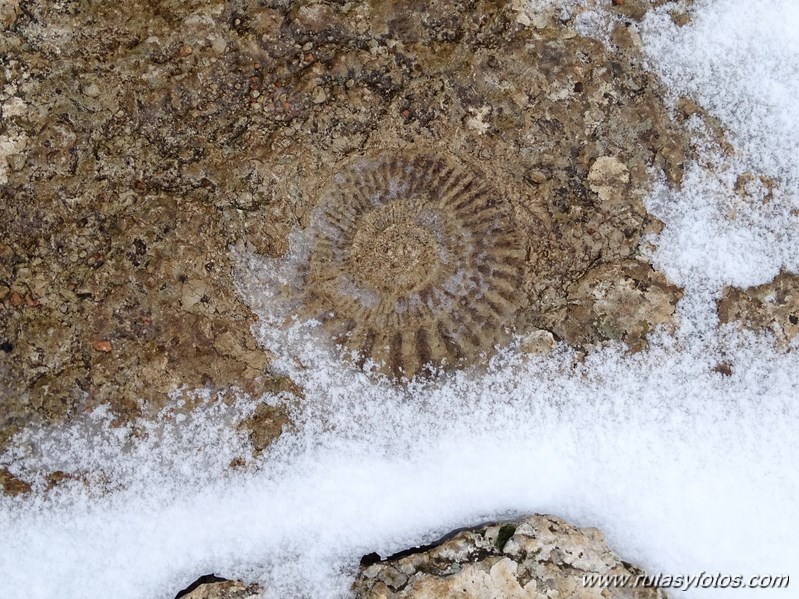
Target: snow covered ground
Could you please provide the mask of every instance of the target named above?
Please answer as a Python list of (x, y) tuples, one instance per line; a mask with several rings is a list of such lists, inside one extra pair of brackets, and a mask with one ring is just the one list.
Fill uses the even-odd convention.
[[(112, 429), (104, 413), (60, 431), (30, 431), (3, 460), (32, 473), (39, 468), (106, 473), (120, 490), (101, 496), (76, 483), (37, 500), (0, 498), (2, 597), (165, 598), (205, 573), (263, 581), (275, 597), (336, 597), (345, 592), (359, 556), (374, 550), (384, 554), (432, 539), (453, 528), (513, 513), (553, 513), (581, 526), (598, 526), (618, 554), (655, 574), (791, 575), (794, 589), (761, 591), (756, 596), (799, 597), (799, 418), (797, 354), (776, 351), (769, 339), (718, 328), (713, 304), (723, 286), (767, 283), (782, 269), (799, 270), (799, 5), (791, 0), (701, 0), (690, 25), (678, 28), (662, 8), (647, 17), (639, 29), (648, 63), (674, 94), (689, 94), (723, 123), (738, 153), (727, 157), (709, 147), (695, 164), (687, 165), (685, 182), (679, 193), (656, 184), (647, 205), (667, 226), (653, 242), (652, 260), (687, 293), (679, 307), (680, 330), (673, 336), (656, 336), (649, 351), (631, 356), (611, 349), (595, 353), (576, 369), (566, 349), (547, 359), (531, 359), (510, 348), (484, 376), (458, 375), (440, 385), (417, 385), (404, 392), (340, 365), (301, 324), (288, 332), (274, 327), (265, 313), (257, 333), (307, 395), (292, 407), (297, 430), (282, 436), (259, 464), (249, 463), (239, 475), (216, 475), (234, 457), (247, 454), (246, 440), (224, 426), (252, 409), (245, 403), (227, 407), (209, 398), (206, 409), (183, 421), (154, 425), (132, 446), (122, 441), (126, 429)], [(733, 187), (739, 174), (750, 169), (779, 183), (770, 202), (738, 203)], [(698, 589), (683, 593), (685, 597), (751, 597), (755, 591)], [(264, 291), (244, 275), (240, 291), (255, 305)], [(729, 378), (712, 370), (722, 360), (732, 366)], [(251, 273), (270, 267), (252, 262)]]

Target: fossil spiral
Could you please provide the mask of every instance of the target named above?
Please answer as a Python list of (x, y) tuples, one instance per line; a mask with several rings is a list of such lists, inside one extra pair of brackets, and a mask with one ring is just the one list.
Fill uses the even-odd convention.
[(476, 170), (437, 155), (384, 155), (373, 158), (361, 158), (336, 174), (322, 194), (310, 221), (311, 247), (304, 273), (300, 304), (304, 316), (318, 319), (336, 342), (341, 343), (362, 366), (370, 358), (375, 369), (396, 378), (408, 378), (442, 368), (464, 366), (502, 341), (520, 302), (518, 295), (523, 254), (513, 223), (509, 202)]

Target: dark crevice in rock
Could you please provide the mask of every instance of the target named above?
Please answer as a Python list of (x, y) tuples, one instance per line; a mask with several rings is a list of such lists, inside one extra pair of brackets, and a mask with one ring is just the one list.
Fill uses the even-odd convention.
[(216, 576), (215, 574), (208, 574), (200, 577), (187, 587), (176, 594), (175, 599), (179, 599), (187, 595), (199, 587), (205, 584), (209, 584), (219, 582), (226, 582), (228, 579)]

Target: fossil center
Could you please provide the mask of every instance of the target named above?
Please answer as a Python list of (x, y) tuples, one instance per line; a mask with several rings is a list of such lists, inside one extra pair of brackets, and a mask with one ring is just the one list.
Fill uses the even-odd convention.
[(432, 232), (424, 225), (414, 220), (399, 200), (362, 216), (357, 226), (348, 255), (350, 266), (358, 281), (378, 291), (399, 294), (407, 294), (424, 287), (434, 276), (440, 264), (438, 244)]

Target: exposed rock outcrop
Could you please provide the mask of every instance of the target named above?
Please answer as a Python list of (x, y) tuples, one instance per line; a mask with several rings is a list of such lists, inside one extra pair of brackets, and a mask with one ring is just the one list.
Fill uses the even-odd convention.
[[(354, 587), (357, 599), (438, 599), (446, 597), (457, 597), (463, 599), (550, 599), (561, 598), (586, 599), (611, 598), (662, 599), (666, 595), (660, 590), (646, 586), (646, 577), (640, 569), (623, 561), (610, 550), (599, 531), (593, 528), (577, 528), (556, 517), (536, 515), (513, 522), (483, 526), (457, 533), (439, 545), (421, 552), (388, 559), (362, 568)], [(598, 584), (601, 576), (617, 576), (620, 581), (629, 576), (628, 583), (615, 586)], [(636, 587), (635, 580), (643, 581)]]
[(719, 320), (723, 323), (737, 322), (741, 326), (758, 331), (770, 331), (780, 345), (787, 346), (799, 335), (799, 274), (782, 273), (769, 283), (744, 289), (733, 287), (727, 287), (718, 303)]
[(194, 589), (185, 594), (180, 594), (178, 599), (261, 599), (262, 595), (261, 589), (256, 585), (246, 585), (239, 581), (223, 580), (219, 581), (208, 582), (197, 585)]
[[(607, 545), (600, 531), (594, 528), (578, 528), (555, 516), (533, 515), (515, 521), (487, 524), (455, 531), (433, 545), (410, 549), (382, 560), (376, 553), (364, 556), (352, 590), (353, 599), (665, 599), (666, 593), (653, 585), (653, 580), (639, 568), (620, 559)], [(199, 585), (180, 599), (261, 599), (259, 587), (235, 581), (215, 581)]]
[[(464, 177), (484, 178), (508, 211), (520, 269), (512, 268), (514, 298), (499, 309), (498, 325), (553, 334), (578, 347), (618, 339), (640, 348), (648, 328), (667, 321), (680, 291), (646, 272), (641, 279), (624, 265), (640, 260), (639, 241), (660, 226), (642, 207), (654, 166), (676, 185), (690, 151), (681, 108), (672, 120), (657, 79), (644, 69), (635, 32), (621, 21), (609, 31), (611, 45), (579, 34), (576, 12), (532, 9), (527, 3), (448, 0), (432, 2), (163, 2), (132, 0), (119, 3), (5, 3), (0, 14), (0, 110), (0, 397), (0, 446), (30, 422), (59, 423), (108, 403), (120, 421), (161, 413), (174, 388), (243, 389), (253, 394), (276, 389), (268, 352), (249, 333), (254, 317), (235, 292), (229, 248), (235, 244), (276, 259), (286, 255), (290, 231), (308, 229), (326, 187), (360, 157), (423, 153), (466, 166)], [(421, 357), (472, 351), (419, 338), (417, 358), (401, 361), (404, 372), (416, 372)], [(601, 8), (632, 22), (660, 1), (638, 0)], [(484, 330), (455, 334), (480, 349), (496, 339)], [(483, 315), (495, 311), (486, 300), (464, 306)], [(493, 265), (477, 262), (487, 280), (494, 281)], [(631, 315), (615, 303), (630, 301), (635, 305)], [(274, 427), (257, 445), (266, 445), (280, 427)]]

